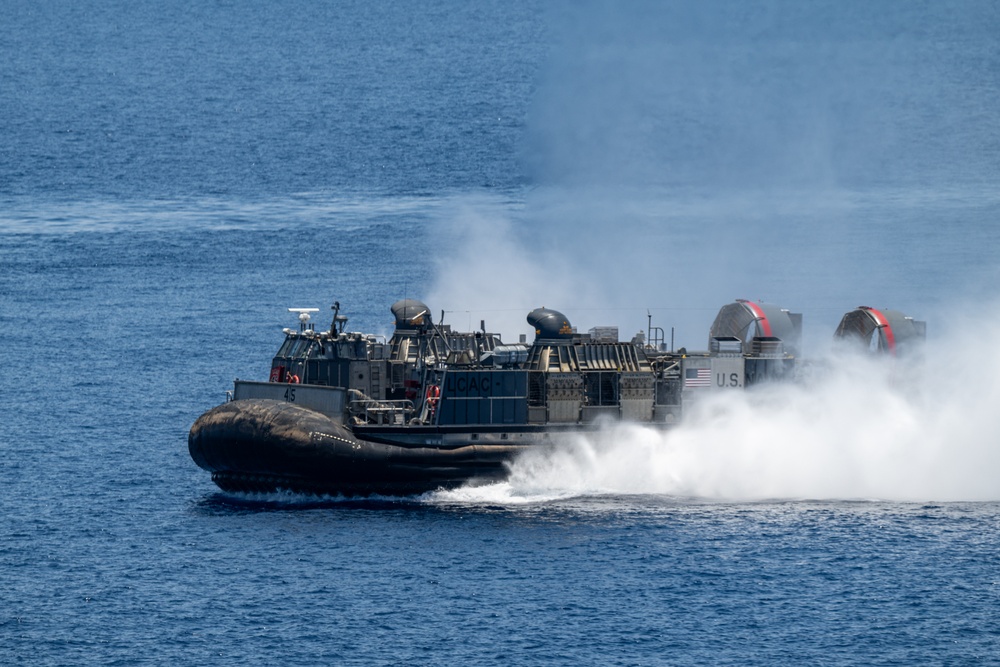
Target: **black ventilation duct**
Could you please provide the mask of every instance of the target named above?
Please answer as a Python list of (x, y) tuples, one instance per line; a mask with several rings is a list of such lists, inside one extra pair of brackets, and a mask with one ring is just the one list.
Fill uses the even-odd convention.
[(527, 317), (527, 322), (535, 329), (536, 339), (552, 340), (571, 339), (573, 335), (573, 330), (566, 316), (558, 311), (542, 307), (531, 311)]
[(431, 323), (431, 315), (429, 307), (421, 301), (413, 299), (406, 299), (395, 302), (391, 307), (391, 311), (395, 318), (395, 328), (404, 330), (421, 328)]

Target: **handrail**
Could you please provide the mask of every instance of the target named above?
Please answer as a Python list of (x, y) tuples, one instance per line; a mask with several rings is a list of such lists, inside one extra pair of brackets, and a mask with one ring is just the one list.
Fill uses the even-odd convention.
[(364, 423), (405, 425), (407, 421), (407, 416), (413, 414), (415, 410), (413, 403), (410, 399), (402, 399), (379, 401), (372, 399), (362, 399), (348, 401), (348, 410), (351, 415), (363, 419)]

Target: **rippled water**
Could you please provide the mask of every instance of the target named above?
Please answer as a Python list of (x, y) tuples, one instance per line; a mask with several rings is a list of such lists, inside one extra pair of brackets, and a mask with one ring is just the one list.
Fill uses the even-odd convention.
[[(79, 5), (9, 2), (1, 23), (0, 160), (0, 482), (0, 653), (12, 664), (146, 663), (319, 664), (997, 664), (1000, 650), (1000, 424), (994, 410), (1000, 361), (992, 343), (998, 269), (996, 11), (989, 3), (920, 8), (744, 3), (683, 7), (424, 2), (385, 7), (361, 3), (174, 3), (160, 8), (97, 0)], [(840, 314), (873, 298), (930, 322), (929, 362), (914, 377), (853, 370), (788, 394), (735, 401), (667, 438), (629, 425), (514, 464), (508, 483), (405, 498), (349, 499), (221, 494), (187, 456), (186, 432), (199, 413), (222, 400), (233, 378), (263, 378), (291, 306), (343, 305), (351, 329), (386, 333), (393, 323), (387, 306), (404, 295), (424, 298), (459, 329), (486, 321), (514, 339), (530, 309), (543, 304), (566, 310), (580, 330), (609, 323), (644, 329), (648, 310), (684, 344), (698, 347), (717, 307), (735, 297), (767, 298), (805, 313), (809, 352), (819, 357)]]

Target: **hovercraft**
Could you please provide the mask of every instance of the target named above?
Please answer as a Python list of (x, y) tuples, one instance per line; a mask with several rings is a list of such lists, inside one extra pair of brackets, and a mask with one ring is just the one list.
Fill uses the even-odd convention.
[[(692, 404), (715, 392), (741, 390), (756, 384), (791, 377), (796, 371), (802, 316), (773, 305), (740, 300), (722, 307), (710, 330), (707, 352), (675, 350), (664, 342), (662, 330), (651, 326), (628, 341), (620, 341), (617, 327), (596, 327), (579, 334), (562, 312), (546, 308), (533, 309), (526, 318), (536, 332), (533, 342), (505, 343), (482, 325), (479, 332), (457, 332), (442, 321), (433, 323), (427, 304), (408, 298), (391, 306), (396, 326), (390, 339), (346, 330), (347, 319), (336, 302), (331, 328), (317, 332), (311, 320), (316, 308), (289, 308), (299, 319), (298, 329), (286, 328), (267, 381), (237, 380), (226, 401), (197, 418), (189, 433), (190, 456), (226, 492), (270, 492), (282, 489), (313, 494), (398, 495), (501, 480), (507, 476), (511, 460), (526, 449), (551, 445), (563, 434), (592, 430), (608, 418), (667, 428), (678, 423)], [(924, 326), (896, 312), (861, 308), (845, 316), (837, 335), (878, 351), (895, 351), (900, 344), (923, 336)]]

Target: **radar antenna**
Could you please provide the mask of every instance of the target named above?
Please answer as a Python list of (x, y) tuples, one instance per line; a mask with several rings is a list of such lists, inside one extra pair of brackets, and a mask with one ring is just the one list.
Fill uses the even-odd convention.
[[(310, 313), (319, 312), (319, 308), (288, 308), (289, 313), (290, 312), (298, 313), (298, 319), (300, 323), (300, 332), (306, 331), (308, 324), (311, 319)], [(311, 325), (307, 328), (311, 329)]]

